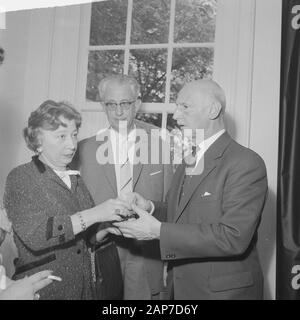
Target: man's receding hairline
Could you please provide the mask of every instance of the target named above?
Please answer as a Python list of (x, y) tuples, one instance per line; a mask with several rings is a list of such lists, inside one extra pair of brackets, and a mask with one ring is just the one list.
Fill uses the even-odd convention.
[[(226, 100), (225, 93), (221, 87), (215, 81), (211, 80), (196, 80), (186, 84), (183, 88), (184, 89), (189, 93), (193, 92), (194, 94), (199, 95), (197, 94), (202, 94), (207, 97), (218, 101), (222, 106), (222, 108), (225, 108), (226, 104)], [(193, 89), (198, 89), (194, 92)]]

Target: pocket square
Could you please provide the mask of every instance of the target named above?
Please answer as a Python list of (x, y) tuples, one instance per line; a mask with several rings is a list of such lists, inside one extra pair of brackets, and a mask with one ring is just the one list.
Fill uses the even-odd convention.
[(162, 170), (159, 171), (150, 173), (150, 176), (152, 176), (162, 172)]
[(208, 192), (206, 192), (201, 196), (203, 197), (210, 196), (212, 194)]

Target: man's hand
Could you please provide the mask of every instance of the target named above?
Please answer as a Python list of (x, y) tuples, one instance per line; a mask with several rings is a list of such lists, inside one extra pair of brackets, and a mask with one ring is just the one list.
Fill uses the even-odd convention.
[(120, 230), (117, 230), (113, 228), (109, 228), (109, 232), (115, 234), (120, 235), (120, 231), (124, 237), (130, 238), (134, 238), (138, 240), (148, 240), (159, 239), (160, 235), (160, 231), (161, 223), (147, 212), (139, 207), (133, 203), (132, 208), (139, 216), (139, 218), (122, 222), (117, 222), (112, 224)]
[(134, 192), (131, 192), (124, 195), (121, 195), (120, 199), (126, 201), (131, 205), (134, 204), (143, 210), (147, 211), (148, 212), (150, 211), (152, 207), (151, 205), (151, 201), (146, 199), (143, 197), (138, 193)]
[(35, 295), (37, 291), (43, 288), (52, 283), (53, 279), (48, 279), (48, 276), (51, 275), (52, 271), (45, 270), (47, 271), (42, 271), (35, 274), (29, 277), (26, 277), (20, 280), (14, 281), (8, 281), (7, 284), (8, 285), (6, 289), (0, 292), (0, 300), (31, 300), (35, 299)]

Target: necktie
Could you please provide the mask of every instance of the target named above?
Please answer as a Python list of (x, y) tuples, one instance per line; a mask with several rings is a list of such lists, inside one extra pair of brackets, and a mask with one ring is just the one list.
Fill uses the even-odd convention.
[(132, 192), (133, 186), (132, 179), (132, 175), (131, 164), (129, 158), (129, 148), (130, 150), (129, 143), (128, 142), (128, 147), (126, 151), (126, 155), (127, 155), (126, 159), (120, 166), (120, 189), (119, 191), (120, 195), (125, 195), (130, 192)]
[[(192, 153), (188, 155), (188, 156), (184, 158), (185, 170), (186, 172), (189, 168), (191, 171), (196, 164), (196, 153), (199, 149), (199, 147), (193, 146), (192, 149)], [(192, 176), (193, 175), (189, 175), (185, 173), (180, 189), (178, 204), (180, 203), (182, 196), (184, 196), (184, 189), (185, 187), (189, 182)]]

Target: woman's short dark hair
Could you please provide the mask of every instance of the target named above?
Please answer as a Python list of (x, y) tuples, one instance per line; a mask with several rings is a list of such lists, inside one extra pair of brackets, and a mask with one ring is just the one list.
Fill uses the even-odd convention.
[(38, 108), (30, 114), (28, 121), (28, 126), (23, 130), (23, 134), (27, 145), (30, 150), (37, 152), (37, 150), (40, 145), (39, 137), (40, 129), (50, 130), (52, 131), (56, 130), (60, 126), (67, 126), (58, 118), (62, 117), (71, 120), (75, 120), (76, 127), (78, 130), (81, 125), (81, 116), (79, 112), (67, 102), (56, 102), (51, 100), (47, 100), (41, 104)]

